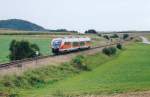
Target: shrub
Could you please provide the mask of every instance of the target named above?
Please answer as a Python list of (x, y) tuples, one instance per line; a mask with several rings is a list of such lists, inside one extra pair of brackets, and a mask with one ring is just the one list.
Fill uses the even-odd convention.
[(15, 93), (13, 94), (11, 94), (7, 97), (19, 97), (19, 95)]
[(128, 38), (129, 36), (129, 34), (124, 34), (123, 37), (124, 40)]
[(90, 33), (88, 34), (97, 34), (97, 31), (93, 29), (91, 29), (87, 31), (85, 31), (86, 34)]
[(118, 38), (120, 37), (116, 34), (114, 34), (109, 38)]
[(108, 40), (110, 39), (108, 35), (104, 35), (103, 37)]
[(109, 48), (104, 48), (103, 51), (103, 53), (109, 56), (116, 54), (116, 50), (117, 51), (115, 47), (107, 47)]
[(103, 35), (99, 34), (97, 35), (100, 37)]
[(84, 56), (80, 55), (78, 56), (76, 56), (72, 61), (72, 65), (77, 68), (81, 70), (89, 70), (86, 64), (84, 64), (84, 58), (85, 60)]
[(116, 47), (119, 49), (122, 49), (122, 44), (118, 43)]
[(20, 59), (35, 57), (36, 55), (36, 51), (40, 52), (40, 51), (39, 47), (35, 44), (32, 44), (27, 41), (22, 40), (22, 41), (11, 40), (13, 41), (10, 43), (10, 49), (9, 47), (10, 53), (9, 57), (11, 61), (12, 60), (22, 60)]

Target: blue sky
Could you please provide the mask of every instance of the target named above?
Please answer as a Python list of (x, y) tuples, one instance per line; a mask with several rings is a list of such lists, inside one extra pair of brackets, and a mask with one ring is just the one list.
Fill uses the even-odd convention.
[(0, 18), (1, 20), (14, 18), (28, 20), (38, 24), (46, 28), (50, 29), (54, 29), (65, 28), (70, 30), (74, 30), (83, 31), (87, 29), (95, 29), (99, 31), (109, 31), (130, 30), (150, 30), (150, 0), (0, 0)]

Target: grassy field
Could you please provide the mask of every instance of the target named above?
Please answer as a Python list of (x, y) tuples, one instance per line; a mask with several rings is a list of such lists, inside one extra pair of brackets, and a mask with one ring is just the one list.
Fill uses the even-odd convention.
[[(16, 93), (22, 96), (18, 96), (21, 97), (27, 93), (28, 95), (28, 91), (25, 90), (32, 89), (38, 89), (48, 85), (52, 85), (58, 82), (59, 81), (63, 80), (67, 78), (75, 76), (80, 74), (85, 71), (77, 68), (76, 68), (72, 65), (71, 65), (73, 61), (69, 61), (71, 62), (64, 63), (58, 66), (45, 66), (41, 68), (34, 69), (28, 70), (22, 74), (20, 75), (1, 76), (0, 77), (0, 93), (9, 94), (16, 94)], [(120, 54), (118, 51), (117, 55), (111, 56), (107, 56), (101, 53), (98, 53), (94, 55), (87, 56), (83, 56), (83, 63), (91, 70), (92, 70), (102, 64), (114, 59), (114, 58), (118, 57), (119, 53)], [(74, 58), (78, 58), (78, 56), (77, 56)], [(51, 64), (53, 64), (52, 62)], [(100, 59), (102, 60), (99, 60)]]
[(25, 91), (19, 91), (24, 95), (30, 97), (43, 97), (57, 93), (64, 94), (78, 95), (87, 94), (101, 94), (118, 93), (134, 91), (139, 91), (150, 90), (150, 59), (149, 61), (150, 55), (150, 45), (141, 44), (139, 43), (140, 44), (135, 44), (128, 46), (124, 52), (123, 52), (115, 59), (106, 63), (102, 64), (101, 63), (101, 58), (91, 60), (93, 65), (97, 64), (101, 64), (101, 65), (97, 65), (97, 68), (89, 72), (85, 72), (78, 75), (53, 84), (46, 85), (46, 86)]
[[(0, 59), (0, 63), (8, 62), (9, 61), (8, 57), (9, 53), (9, 46), (10, 42), (14, 39), (19, 40), (26, 40), (32, 43), (33, 43), (37, 44), (40, 48), (41, 53), (44, 55), (52, 54), (50, 46), (50, 41), (51, 43), (52, 38), (60, 37), (69, 36), (67, 35), (0, 35), (0, 42), (1, 46), (0, 51), (1, 52)], [(92, 38), (93, 42), (92, 41), (93, 46), (95, 46), (99, 44), (104, 44), (106, 40), (101, 37), (99, 37), (95, 35), (86, 35)]]
[(0, 59), (0, 63), (5, 62), (6, 62), (10, 59), (8, 59), (9, 51), (9, 46), (10, 42), (14, 39), (19, 40), (26, 40), (32, 43), (33, 43), (37, 44), (40, 48), (41, 52), (43, 55), (47, 54), (51, 54), (51, 50), (49, 46), (50, 46), (50, 44), (51, 38), (47, 37), (42, 37), (37, 35), (35, 36), (21, 35), (23, 36), (13, 36), (5, 35), (1, 35), (0, 38), (0, 42), (1, 46), (0, 51), (1, 52)]

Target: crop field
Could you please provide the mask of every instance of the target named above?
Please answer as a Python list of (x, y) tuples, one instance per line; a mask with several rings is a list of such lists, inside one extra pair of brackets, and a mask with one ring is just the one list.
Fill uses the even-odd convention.
[[(50, 46), (51, 40), (54, 38), (68, 36), (70, 35), (0, 35), (0, 45), (1, 43), (0, 52), (1, 52), (0, 59), (0, 63), (8, 62), (9, 60), (8, 56), (9, 54), (9, 45), (10, 43), (13, 39), (18, 40), (26, 40), (32, 43), (33, 43), (37, 44), (40, 48), (40, 50), (43, 56), (44, 55), (48, 55), (52, 54)], [(103, 44), (107, 41), (101, 37), (99, 37), (95, 35), (87, 35), (92, 38), (93, 42), (92, 41), (93, 46), (100, 45), (98, 44)]]
[(141, 91), (150, 90), (150, 59), (149, 61), (150, 55), (150, 45), (148, 45), (140, 43), (134, 43), (134, 44), (127, 46), (125, 50), (116, 58), (110, 61), (103, 63), (105, 64), (101, 64), (101, 60), (99, 61), (93, 57), (93, 61), (97, 62), (92, 64), (94, 65), (96, 64), (100, 64), (102, 65), (96, 65), (98, 66), (97, 68), (93, 70), (88, 72), (84, 72), (75, 76), (68, 78), (53, 84), (49, 83), (48, 85), (33, 89), (32, 90), (20, 91), (23, 95), (30, 97), (46, 97), (53, 94), (57, 93), (73, 95), (95, 94), (109, 94), (127, 92)]

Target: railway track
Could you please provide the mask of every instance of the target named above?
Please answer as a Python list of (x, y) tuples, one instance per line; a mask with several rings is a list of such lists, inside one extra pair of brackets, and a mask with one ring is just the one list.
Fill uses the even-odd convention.
[[(22, 67), (22, 66), (31, 62), (37, 61), (43, 59), (54, 57), (60, 56), (64, 55), (64, 56), (72, 53), (83, 52), (81, 51), (76, 51), (78, 52), (73, 52), (64, 54), (56, 55), (51, 55), (41, 56), (33, 58), (31, 58), (20, 60), (10, 62), (2, 64), (0, 64), (0, 70), (2, 70), (14, 67)], [(125, 43), (123, 42), (115, 42), (117, 43), (113, 43), (101, 46), (96, 46), (86, 50), (91, 50), (100, 48), (104, 48), (110, 46), (116, 45), (118, 43)]]

